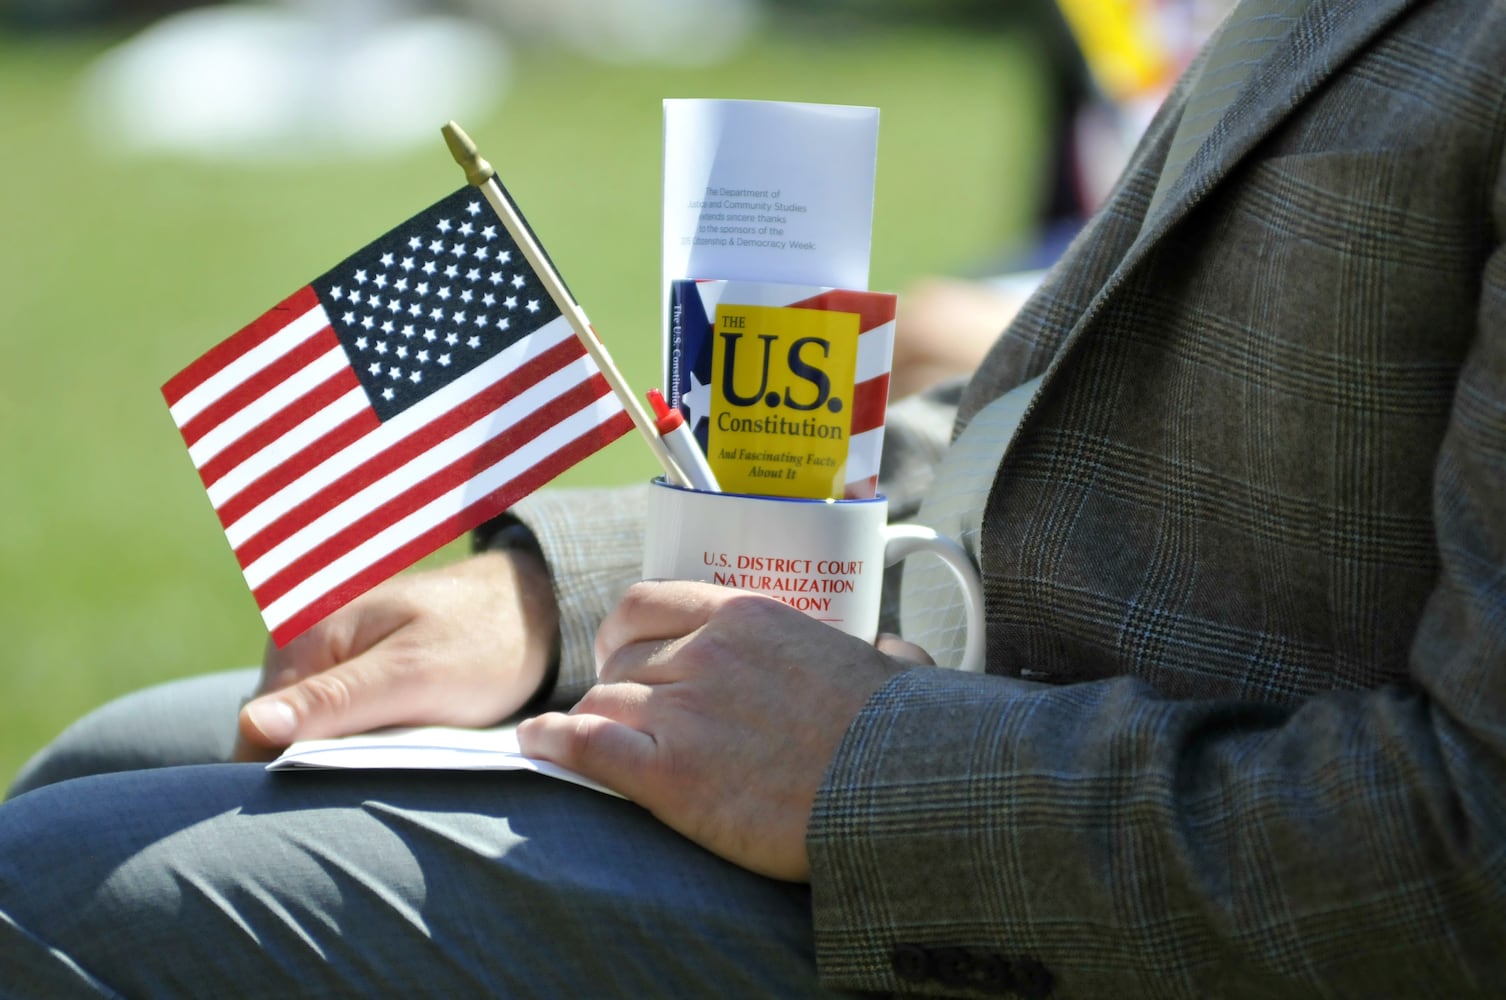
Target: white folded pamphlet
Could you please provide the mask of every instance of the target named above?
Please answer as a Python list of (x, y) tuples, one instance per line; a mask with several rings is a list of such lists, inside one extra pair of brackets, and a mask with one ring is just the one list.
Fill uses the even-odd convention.
[(515, 724), (479, 729), (438, 726), (392, 728), (341, 738), (298, 741), (266, 767), (270, 771), (313, 769), (457, 770), (527, 770), (612, 795), (619, 795), (607, 787), (551, 762), (528, 757), (519, 750)]

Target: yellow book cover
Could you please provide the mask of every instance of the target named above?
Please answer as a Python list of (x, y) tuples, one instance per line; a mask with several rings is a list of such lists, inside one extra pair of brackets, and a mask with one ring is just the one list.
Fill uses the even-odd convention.
[(724, 492), (813, 498), (874, 496), (892, 354), (896, 296), (886, 293), (765, 283), (687, 280), (674, 282), (671, 310), (669, 392), (671, 403), (681, 406)]

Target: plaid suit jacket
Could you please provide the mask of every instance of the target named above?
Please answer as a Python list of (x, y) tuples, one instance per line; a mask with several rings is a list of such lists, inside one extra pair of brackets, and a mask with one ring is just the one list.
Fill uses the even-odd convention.
[[(1495, 0), (1314, 0), (1288, 41), (1265, 61), (1151, 217), (1146, 213), (1183, 105), (1180, 91), (1162, 109), (1117, 189), (987, 359), (961, 399), (959, 427), (1009, 387), (1045, 376), (986, 497), (978, 552), (988, 597), (989, 676), (912, 669), (881, 689), (850, 728), (818, 798), (809, 833), (818, 962), (829, 985), (882, 992), (1083, 996), (1499, 996), (1506, 992), (1506, 2)], [(520, 508), (553, 565), (565, 617), (561, 699), (589, 684), (590, 632), (637, 566), (628, 504), (545, 492)], [(919, 401), (894, 408), (889, 491), (902, 497), (923, 480), (938, 411)]]
[(999, 984), (1067, 996), (1506, 996), (1506, 170), (1506, 3), (1463, 0), (1318, 0), (1219, 123), (1153, 217), (1146, 213), (1183, 104), (1178, 94), (1165, 106), (1115, 193), (988, 358), (962, 400), (963, 423), (1000, 392), (1041, 373), (1045, 379), (987, 495), (980, 552), (989, 603), (989, 671), (1055, 680), (1043, 689), (938, 671), (911, 671), (879, 693), (850, 731), (818, 802), (810, 834), (819, 962), (829, 981), (867, 989), (946, 993)]

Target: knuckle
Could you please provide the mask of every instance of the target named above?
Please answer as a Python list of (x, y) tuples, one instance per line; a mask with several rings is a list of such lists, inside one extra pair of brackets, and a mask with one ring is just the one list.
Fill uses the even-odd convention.
[(787, 606), (772, 598), (760, 594), (740, 593), (726, 599), (721, 608), (719, 617), (730, 617), (746, 627), (757, 629), (775, 629), (780, 627), (779, 618), (790, 610)]
[(570, 723), (561, 734), (565, 763), (578, 765), (584, 768), (595, 769), (601, 761), (615, 758), (610, 746), (609, 731), (612, 725), (607, 719), (594, 716), (573, 716)]
[(340, 715), (347, 711), (355, 700), (354, 693), (351, 686), (343, 676), (327, 672), (309, 677), (300, 684), (299, 688), (306, 706), (311, 713), (323, 715)]
[(389, 644), (383, 649), (380, 661), (381, 672), (387, 680), (397, 685), (402, 685), (422, 681), (436, 672), (435, 660), (420, 647), (395, 642)]
[(706, 625), (695, 634), (694, 638), (704, 644), (708, 653), (724, 654), (746, 649), (750, 642), (764, 641), (780, 637), (789, 630), (789, 622), (781, 617), (790, 612), (789, 608), (776, 600), (759, 594), (739, 593), (724, 599), (708, 618)]
[(622, 656), (615, 652), (605, 654), (604, 658), (598, 657), (599, 666), (597, 673), (598, 682), (605, 684), (615, 683), (621, 679), (623, 675)]
[(620, 603), (622, 610), (630, 616), (642, 611), (650, 602), (658, 590), (653, 581), (640, 581), (631, 584), (623, 595)]
[(603, 734), (605, 730), (604, 720), (593, 717), (577, 718), (569, 733), (569, 742), (572, 755), (578, 759), (591, 760), (602, 753)]

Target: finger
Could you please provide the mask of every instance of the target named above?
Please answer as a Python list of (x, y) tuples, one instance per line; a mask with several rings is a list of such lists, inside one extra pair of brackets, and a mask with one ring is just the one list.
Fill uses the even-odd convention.
[(638, 642), (675, 639), (688, 634), (703, 625), (724, 595), (726, 588), (686, 581), (654, 580), (634, 584), (599, 626), (595, 641), (595, 657), (599, 671), (617, 649)]
[(896, 635), (888, 633), (880, 633), (874, 644), (878, 651), (896, 659), (926, 665), (935, 665), (933, 659), (925, 649)]
[(420, 719), (430, 693), (426, 692), (422, 673), (412, 661), (380, 648), (303, 678), (288, 686), (253, 699), (240, 710), (239, 736), (253, 747), (282, 748), (297, 740), (342, 736), (387, 726), (404, 724)]
[(329, 669), (370, 649), (412, 621), (413, 610), (400, 600), (389, 599), (387, 595), (399, 589), (408, 582), (395, 577), (380, 594), (371, 592), (344, 606), (280, 647), (269, 639), (264, 656), (260, 693), (267, 693), (291, 686), (306, 677)]
[(260, 694), (288, 687), (304, 677), (331, 667), (343, 658), (342, 653), (348, 644), (339, 620), (325, 619), (280, 647), (269, 637), (264, 653)]
[(650, 735), (619, 721), (588, 713), (547, 713), (521, 722), (517, 730), (520, 749), (525, 755), (551, 761), (606, 786), (630, 799), (651, 808), (655, 783), (652, 778), (657, 764), (657, 741)]
[(629, 682), (644, 684), (661, 684), (676, 679), (679, 675), (675, 668), (674, 653), (683, 644), (683, 639), (670, 640), (647, 640), (634, 642), (614, 649), (597, 669), (599, 685), (614, 685)]
[(569, 714), (600, 716), (646, 732), (653, 730), (652, 712), (655, 687), (646, 684), (630, 682), (594, 684), (570, 710)]
[(265, 648), (261, 676), (253, 699), (243, 704), (237, 720), (237, 732), (230, 760), (237, 762), (269, 761), (281, 749), (297, 738), (298, 722), (295, 713), (282, 700), (260, 697), (287, 690), (305, 677), (319, 673), (337, 665), (344, 643), (338, 623), (326, 619), (280, 648), (269, 637)]

